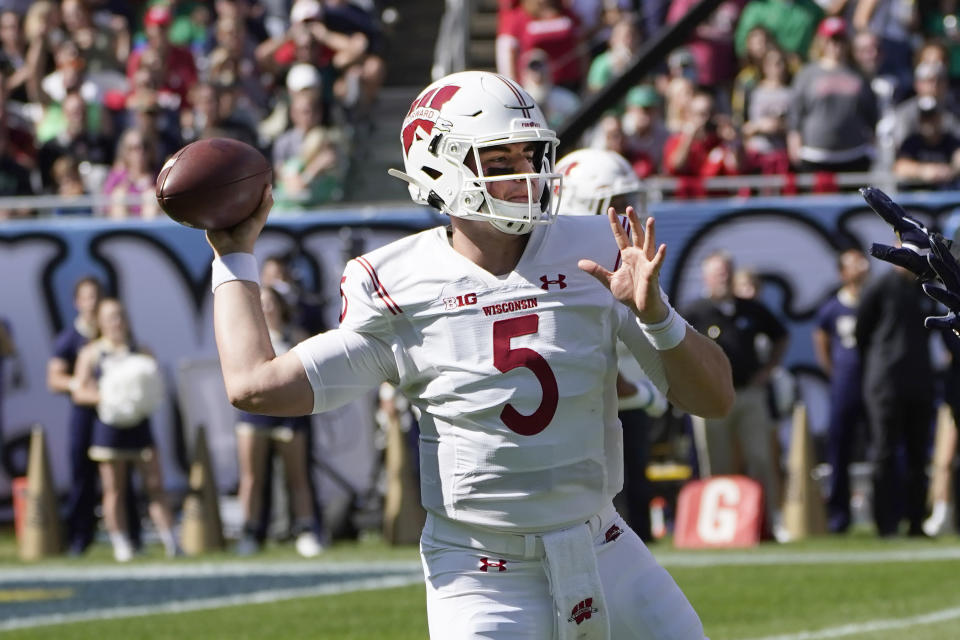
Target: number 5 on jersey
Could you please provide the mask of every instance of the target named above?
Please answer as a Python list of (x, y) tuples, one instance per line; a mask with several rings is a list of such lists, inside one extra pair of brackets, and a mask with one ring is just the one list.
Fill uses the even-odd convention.
[(548, 426), (557, 409), (559, 396), (556, 377), (545, 359), (534, 350), (526, 347), (511, 348), (511, 338), (538, 333), (539, 317), (535, 314), (522, 316), (500, 320), (493, 323), (493, 364), (500, 371), (505, 373), (519, 367), (527, 368), (535, 375), (542, 389), (542, 397), (539, 407), (530, 415), (522, 415), (511, 404), (507, 403), (499, 416), (508, 428), (521, 435), (529, 436), (536, 435)]

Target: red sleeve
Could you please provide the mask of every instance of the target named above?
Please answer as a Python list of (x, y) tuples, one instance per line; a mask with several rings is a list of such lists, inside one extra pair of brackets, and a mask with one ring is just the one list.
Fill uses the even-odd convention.
[(664, 145), (663, 154), (663, 168), (666, 173), (670, 175), (679, 175), (680, 172), (675, 171), (670, 161), (671, 156), (678, 145), (680, 140), (680, 134), (671, 134)]
[(515, 14), (519, 9), (515, 8), (515, 3), (511, 0), (499, 0), (498, 4), (497, 31), (497, 35), (511, 35), (511, 31), (513, 24)]

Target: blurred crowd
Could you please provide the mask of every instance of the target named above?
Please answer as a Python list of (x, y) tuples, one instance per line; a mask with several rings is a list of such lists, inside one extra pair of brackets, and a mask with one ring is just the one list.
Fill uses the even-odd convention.
[[(164, 160), (180, 146), (203, 137), (228, 136), (252, 143), (272, 158), (280, 212), (342, 200), (356, 130), (372, 126), (371, 109), (385, 76), (384, 33), (376, 0), (20, 0), (6, 0), (0, 10), (0, 195), (102, 195), (102, 205), (57, 207), (52, 214), (149, 217), (159, 215), (152, 184)], [(712, 196), (700, 179), (719, 176), (817, 174), (816, 191), (836, 190), (836, 172), (881, 170), (893, 174), (906, 187), (955, 188), (960, 174), (960, 123), (955, 111), (960, 82), (960, 30), (955, 2), (943, 0), (725, 0), (688, 40), (602, 117), (580, 146), (614, 150), (628, 159), (640, 178), (658, 175), (680, 178), (677, 197)], [(689, 12), (695, 0), (499, 0), (496, 70), (519, 81), (543, 107), (550, 125), (559, 127), (587, 99), (629, 68), (644, 43)], [(0, 210), (0, 219), (38, 213), (26, 207)]]
[[(674, 49), (660, 69), (633, 88), (616, 108), (609, 110), (585, 141), (585, 146), (614, 150), (629, 159), (639, 176), (664, 175), (682, 178), (679, 196), (710, 196), (697, 178), (759, 174), (816, 173), (822, 175), (817, 191), (836, 189), (830, 177), (838, 172), (891, 171), (904, 183), (933, 188), (955, 188), (960, 171), (960, 131), (956, 115), (956, 96), (960, 81), (960, 32), (955, 1), (866, 0), (725, 0), (679, 49)], [(696, 0), (572, 0), (500, 0), (497, 45), (497, 70), (518, 80), (544, 106), (549, 122), (555, 126), (577, 110), (583, 99), (595, 93), (628, 68), (645, 41), (692, 10)]]
[[(159, 215), (153, 186), (163, 162), (183, 145), (205, 137), (224, 136), (243, 140), (271, 156), (275, 170), (275, 198), (285, 210), (340, 200), (354, 131), (370, 124), (370, 108), (383, 81), (382, 34), (371, 0), (155, 0), (126, 2), (118, 0), (0, 1), (0, 196), (51, 195), (102, 195), (102, 206), (59, 207), (52, 213), (147, 218)], [(0, 210), (0, 219), (33, 215), (28, 207)]]

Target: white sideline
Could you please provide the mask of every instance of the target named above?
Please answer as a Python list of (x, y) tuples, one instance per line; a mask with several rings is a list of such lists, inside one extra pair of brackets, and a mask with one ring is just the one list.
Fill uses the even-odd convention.
[(960, 617), (960, 607), (955, 607), (909, 617), (884, 619), (843, 625), (814, 631), (808, 631), (749, 639), (753, 640), (824, 640), (862, 634), (877, 631), (882, 631), (907, 628), (952, 620)]
[(0, 631), (10, 630), (94, 620), (126, 618), (147, 615), (169, 613), (178, 613), (240, 605), (268, 603), (295, 598), (310, 597), (365, 590), (371, 590), (405, 586), (421, 582), (423, 578), (419, 570), (415, 573), (406, 575), (361, 579), (332, 584), (300, 588), (282, 589), (200, 599), (193, 599), (170, 602), (154, 605), (107, 608), (67, 614), (47, 614), (17, 618), (0, 622)]

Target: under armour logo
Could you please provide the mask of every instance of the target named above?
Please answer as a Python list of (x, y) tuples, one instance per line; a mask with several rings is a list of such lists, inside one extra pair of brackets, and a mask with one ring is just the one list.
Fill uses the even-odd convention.
[(591, 618), (592, 614), (598, 612), (598, 609), (592, 606), (592, 597), (579, 602), (573, 607), (570, 618), (568, 618), (568, 622), (576, 622), (577, 625), (581, 624), (584, 620)]
[(539, 280), (543, 283), (541, 287), (544, 290), (549, 290), (549, 285), (554, 284), (559, 285), (559, 288), (562, 289), (566, 288), (565, 278), (565, 274), (558, 274), (557, 279), (552, 280), (548, 279), (548, 275), (542, 275)]
[(506, 570), (505, 563), (506, 565), (506, 560), (501, 559), (497, 560), (492, 560), (486, 557), (480, 557), (480, 571), (487, 572), (489, 568), (496, 568), (498, 572), (502, 572)]

